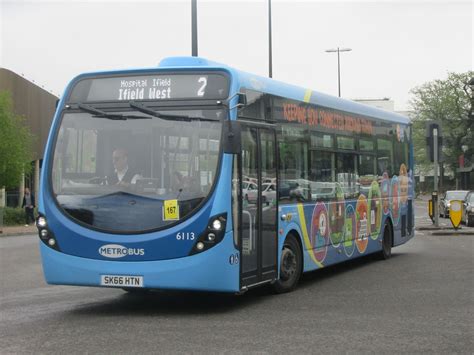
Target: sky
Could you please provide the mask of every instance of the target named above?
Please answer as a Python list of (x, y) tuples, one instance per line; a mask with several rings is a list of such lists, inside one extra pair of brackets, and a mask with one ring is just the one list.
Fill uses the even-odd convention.
[[(395, 101), (395, 110), (408, 110), (411, 89), (428, 81), (447, 78), (447, 72), (465, 72), (473, 69), (473, 1), (407, 1), (403, 0), (355, 1), (310, 1), (272, 0), (273, 78), (296, 85), (337, 96), (337, 55), (324, 50), (340, 47), (352, 48), (350, 52), (341, 53), (341, 96), (350, 99), (366, 99), (389, 98)], [(48, 1), (0, 0), (0, 66), (14, 71), (57, 95), (62, 95), (67, 83), (75, 76), (84, 72), (157, 66), (164, 57), (191, 55), (191, 0), (175, 1)], [(198, 0), (198, 55), (261, 76), (268, 76), (268, 0), (238, 1), (212, 1)]]

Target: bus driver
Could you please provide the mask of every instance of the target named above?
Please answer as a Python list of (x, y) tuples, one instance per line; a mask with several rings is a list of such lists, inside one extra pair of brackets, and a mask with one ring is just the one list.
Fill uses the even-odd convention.
[(134, 173), (129, 167), (128, 162), (128, 152), (124, 149), (118, 148), (113, 151), (112, 160), (114, 168), (114, 175), (107, 177), (107, 185), (113, 185), (128, 186), (131, 184), (136, 184), (137, 179), (142, 177), (138, 174)]

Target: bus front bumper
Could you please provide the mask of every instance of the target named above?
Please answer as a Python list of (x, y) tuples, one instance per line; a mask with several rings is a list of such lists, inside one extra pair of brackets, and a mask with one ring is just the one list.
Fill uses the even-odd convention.
[(238, 254), (233, 243), (232, 232), (228, 232), (220, 243), (214, 247), (202, 253), (187, 257), (168, 260), (133, 262), (108, 261), (84, 258), (65, 254), (52, 249), (40, 242), (40, 248), (45, 278), (48, 284), (90, 286), (101, 286), (101, 275), (116, 275), (143, 276), (143, 287), (153, 289), (170, 289), (228, 292), (239, 292), (239, 264), (234, 261), (241, 259), (234, 256)]

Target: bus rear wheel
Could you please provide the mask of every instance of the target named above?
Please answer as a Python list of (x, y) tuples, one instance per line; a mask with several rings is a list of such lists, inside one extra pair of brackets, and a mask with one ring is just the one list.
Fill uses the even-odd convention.
[(382, 242), (382, 250), (379, 255), (381, 260), (385, 260), (390, 258), (391, 256), (391, 251), (393, 240), (393, 236), (391, 227), (389, 223), (386, 223), (384, 228), (384, 232)]
[(273, 285), (276, 293), (283, 293), (291, 291), (296, 287), (302, 272), (302, 254), (301, 249), (294, 235), (290, 234), (285, 240), (281, 254), (280, 267), (280, 277)]

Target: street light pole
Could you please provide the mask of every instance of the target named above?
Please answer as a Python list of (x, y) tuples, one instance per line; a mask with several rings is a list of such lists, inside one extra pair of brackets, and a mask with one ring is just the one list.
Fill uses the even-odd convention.
[(197, 0), (191, 0), (192, 10), (192, 56), (198, 56), (198, 47), (197, 26)]
[(337, 49), (329, 49), (325, 51), (329, 53), (333, 53), (337, 52), (338, 74), (338, 96), (341, 97), (340, 72), (340, 52), (347, 52), (353, 50), (350, 48), (341, 48), (337, 47)]
[(271, 0), (268, 0), (268, 14), (269, 34), (269, 78), (272, 78), (272, 34), (271, 8)]

